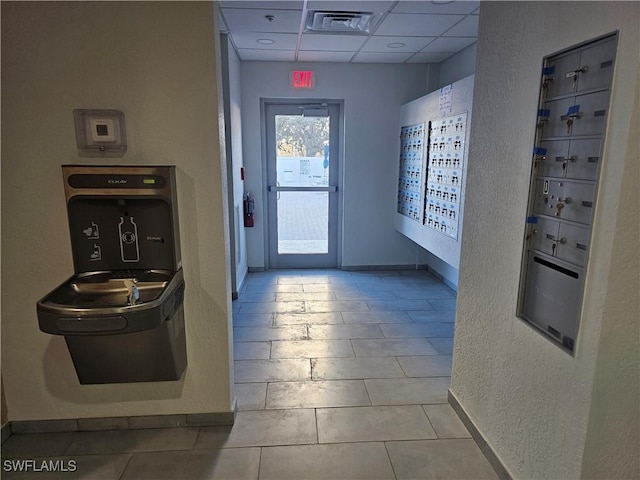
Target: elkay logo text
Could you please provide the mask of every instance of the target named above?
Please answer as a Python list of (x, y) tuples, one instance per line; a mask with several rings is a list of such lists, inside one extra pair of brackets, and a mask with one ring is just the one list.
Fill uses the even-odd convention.
[(6, 472), (75, 472), (77, 469), (77, 465), (76, 460), (45, 460), (23, 459), (5, 459), (3, 462), (3, 470)]

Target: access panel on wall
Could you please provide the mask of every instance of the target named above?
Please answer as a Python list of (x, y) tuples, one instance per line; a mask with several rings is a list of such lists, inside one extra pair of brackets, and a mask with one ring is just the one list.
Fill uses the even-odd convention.
[(569, 351), (574, 352), (577, 337), (584, 291), (584, 276), (586, 271), (598, 182), (613, 73), (617, 39), (615, 35), (588, 43), (545, 59), (542, 73), (538, 117), (533, 155), (533, 166), (525, 234), (519, 301), (519, 315)]
[(421, 221), (424, 202), (424, 193), (423, 189), (424, 185), (423, 177), (424, 165), (424, 155), (426, 148), (425, 131), (425, 123), (415, 125), (403, 126), (400, 135), (401, 143), (398, 190), (397, 212), (417, 221)]
[(446, 235), (454, 239), (458, 238), (461, 197), (461, 192), (465, 167), (465, 145), (467, 118), (467, 112), (430, 121), (428, 168), (424, 222), (426, 226)]

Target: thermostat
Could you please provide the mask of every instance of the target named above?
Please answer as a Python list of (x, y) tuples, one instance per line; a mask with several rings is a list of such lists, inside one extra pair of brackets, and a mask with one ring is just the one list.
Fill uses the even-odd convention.
[(120, 111), (116, 110), (96, 110), (76, 109), (74, 112), (74, 120), (75, 126), (77, 147), (81, 156), (118, 157), (122, 156), (125, 152), (127, 148), (124, 118), (124, 114)]

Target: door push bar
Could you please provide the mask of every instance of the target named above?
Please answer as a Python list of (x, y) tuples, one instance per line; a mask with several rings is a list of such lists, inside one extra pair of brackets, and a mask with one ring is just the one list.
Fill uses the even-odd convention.
[(337, 186), (312, 187), (287, 187), (271, 185), (267, 187), (269, 192), (293, 192), (298, 191), (321, 192), (326, 192), (333, 193), (337, 192)]

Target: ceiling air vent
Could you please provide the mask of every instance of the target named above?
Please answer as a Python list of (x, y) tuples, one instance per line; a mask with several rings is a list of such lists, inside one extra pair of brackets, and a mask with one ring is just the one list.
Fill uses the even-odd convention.
[(373, 13), (367, 12), (342, 12), (320, 11), (309, 11), (307, 18), (306, 29), (304, 31), (318, 33), (326, 33), (355, 34), (368, 35), (371, 23), (373, 17)]

